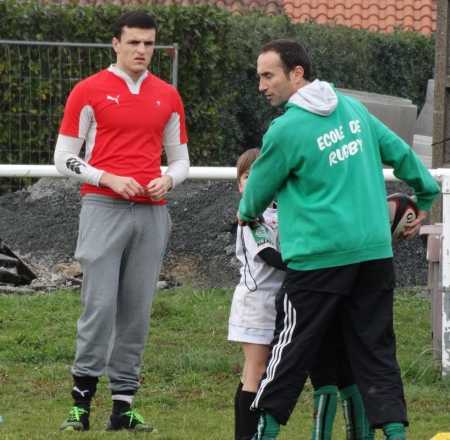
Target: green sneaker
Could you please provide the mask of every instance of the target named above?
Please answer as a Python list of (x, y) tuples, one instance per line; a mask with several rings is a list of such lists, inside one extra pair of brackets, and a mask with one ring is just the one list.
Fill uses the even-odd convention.
[(131, 409), (123, 413), (113, 411), (107, 423), (106, 427), (106, 431), (116, 431), (126, 429), (138, 432), (151, 432), (155, 433), (157, 432), (156, 428), (150, 426), (145, 424), (143, 417), (135, 411)]
[(67, 421), (60, 426), (60, 431), (89, 431), (90, 427), (89, 418), (89, 411), (79, 407), (74, 406), (70, 411)]

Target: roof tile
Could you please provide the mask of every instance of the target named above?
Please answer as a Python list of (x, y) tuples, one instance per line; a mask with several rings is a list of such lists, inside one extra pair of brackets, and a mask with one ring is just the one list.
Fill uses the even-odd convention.
[(296, 8), (297, 1), (293, 4), (285, 0), (285, 11), (296, 22), (303, 22), (308, 19), (312, 19), (321, 24), (335, 20), (339, 24), (360, 28), (377, 29), (381, 31), (391, 31), (397, 26), (403, 25), (405, 29), (417, 30), (423, 33), (428, 33), (435, 30), (436, 12), (436, 6), (434, 0), (396, 0), (382, 0), (378, 2), (373, 0), (348, 1), (340, 0), (330, 0), (325, 12), (321, 0), (308, 2), (308, 8), (304, 3)]
[[(202, 5), (207, 3), (214, 4), (221, 8), (225, 8), (232, 11), (249, 10), (265, 11), (269, 15), (278, 15), (283, 8), (289, 17), (293, 23), (302, 23), (312, 20), (319, 24), (334, 22), (340, 25), (348, 26), (360, 29), (377, 30), (381, 32), (391, 32), (397, 27), (401, 26), (406, 30), (413, 30), (424, 34), (431, 33), (436, 31), (437, 0), (76, 0), (79, 6), (89, 5), (101, 5), (109, 2), (114, 4), (133, 5), (153, 3), (169, 5), (178, 3), (184, 6)], [(70, 4), (72, 0), (47, 0), (64, 4)]]

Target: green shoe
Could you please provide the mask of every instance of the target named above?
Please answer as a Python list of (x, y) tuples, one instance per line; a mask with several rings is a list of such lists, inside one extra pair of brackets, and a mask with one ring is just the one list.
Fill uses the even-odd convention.
[(89, 411), (79, 407), (74, 406), (70, 411), (67, 421), (60, 426), (60, 431), (89, 431), (90, 427), (89, 418)]
[(106, 431), (118, 431), (124, 429), (130, 430), (138, 432), (151, 432), (155, 433), (157, 432), (156, 428), (146, 425), (142, 416), (135, 411), (131, 409), (123, 413), (117, 411), (113, 411), (107, 423), (106, 427)]

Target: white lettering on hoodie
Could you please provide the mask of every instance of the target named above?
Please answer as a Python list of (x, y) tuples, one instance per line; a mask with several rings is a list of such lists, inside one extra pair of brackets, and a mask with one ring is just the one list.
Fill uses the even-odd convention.
[[(312, 113), (325, 117), (331, 114), (338, 104), (338, 98), (333, 88), (326, 82), (316, 80), (311, 83), (301, 88), (288, 101)], [(329, 156), (329, 165), (332, 166), (340, 162), (345, 160), (363, 150), (362, 139), (357, 139), (328, 152)], [(345, 139), (345, 134), (342, 124), (318, 137), (317, 140), (318, 148), (322, 151), (332, 147)], [(361, 131), (359, 120), (349, 121), (349, 126), (351, 133), (355, 134)]]

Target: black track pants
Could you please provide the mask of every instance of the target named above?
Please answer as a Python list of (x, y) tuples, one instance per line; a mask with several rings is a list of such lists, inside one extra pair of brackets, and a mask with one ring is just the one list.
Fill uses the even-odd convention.
[(315, 391), (325, 386), (335, 385), (339, 390), (341, 390), (355, 384), (355, 383), (342, 332), (340, 320), (340, 308), (338, 308), (328, 326), (318, 350), (314, 361), (309, 371), (309, 377)]
[(371, 428), (380, 428), (385, 422), (399, 422), (408, 425), (402, 382), (396, 356), (395, 337), (393, 329), (392, 309), (393, 305), (393, 290), (353, 290), (347, 295), (298, 289), (297, 271), (288, 270), (281, 289), (276, 298), (277, 317), (275, 333), (266, 367), (257, 395), (252, 407), (266, 410), (282, 424), (286, 424), (303, 388), (325, 332), (335, 313), (339, 308), (342, 330), (356, 384), (362, 396)]

